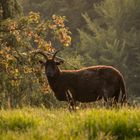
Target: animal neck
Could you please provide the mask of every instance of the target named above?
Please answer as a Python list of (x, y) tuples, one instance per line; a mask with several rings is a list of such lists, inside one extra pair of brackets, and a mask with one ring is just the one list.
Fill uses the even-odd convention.
[(51, 77), (47, 77), (49, 84), (52, 89), (54, 89), (59, 78), (61, 74), (61, 71), (59, 69), (57, 73), (55, 76)]

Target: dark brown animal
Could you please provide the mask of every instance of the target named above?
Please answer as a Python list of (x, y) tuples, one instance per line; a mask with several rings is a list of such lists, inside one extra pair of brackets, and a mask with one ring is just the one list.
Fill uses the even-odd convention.
[(122, 91), (121, 102), (122, 103), (126, 102), (127, 98), (126, 89), (125, 90), (125, 85), (122, 74), (117, 70), (111, 66), (94, 66), (88, 67), (78, 70), (62, 70), (57, 66), (63, 63), (63, 61), (58, 61), (54, 60), (57, 52), (53, 55), (52, 59), (48, 59), (47, 55), (43, 52), (38, 52), (46, 58), (46, 62), (45, 63), (41, 61), (39, 62), (42, 63), (45, 67), (45, 72), (49, 83), (51, 88), (54, 92), (56, 98), (61, 101), (68, 101), (72, 107), (73, 108), (75, 107), (75, 103), (76, 101), (83, 102), (92, 102), (103, 98), (106, 102), (109, 99), (114, 99), (115, 102), (119, 102), (119, 98)]

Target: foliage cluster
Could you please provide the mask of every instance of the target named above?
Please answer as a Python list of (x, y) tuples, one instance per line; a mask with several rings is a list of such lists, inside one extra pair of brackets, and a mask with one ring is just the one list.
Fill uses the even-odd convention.
[(6, 19), (2, 19), (0, 22), (0, 66), (1, 70), (0, 74), (1, 78), (0, 82), (1, 102), (0, 100), (2, 106), (7, 106), (12, 107), (17, 105), (21, 105), (23, 103), (30, 104), (33, 96), (43, 97), (43, 95), (37, 95), (37, 93), (47, 93), (50, 91), (47, 82), (45, 78), (41, 73), (43, 73), (41, 68), (38, 62), (38, 58), (35, 58), (33, 54), (34, 50), (39, 49), (50, 52), (56, 51), (54, 47), (56, 42), (65, 46), (69, 46), (71, 43), (70, 31), (68, 29), (65, 25), (65, 20), (66, 20), (64, 16), (59, 16), (53, 15), (51, 19), (43, 20), (39, 13), (30, 12), (29, 15), (16, 18), (12, 18), (10, 17)]

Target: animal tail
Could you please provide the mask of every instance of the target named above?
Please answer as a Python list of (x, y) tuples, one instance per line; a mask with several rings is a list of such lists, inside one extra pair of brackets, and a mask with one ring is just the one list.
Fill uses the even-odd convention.
[(121, 103), (127, 103), (127, 97), (128, 99), (127, 95), (125, 83), (123, 77), (121, 75), (120, 84), (120, 88), (122, 92)]

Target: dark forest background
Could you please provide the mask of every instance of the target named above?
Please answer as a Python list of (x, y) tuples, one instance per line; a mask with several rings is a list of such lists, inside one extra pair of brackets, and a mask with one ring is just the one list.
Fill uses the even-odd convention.
[[(28, 48), (25, 49), (25, 41), (20, 44), (4, 30), (3, 30), (7, 24), (7, 20), (10, 19), (19, 20), (17, 19), (27, 15), (31, 11), (40, 13), (42, 20), (51, 19), (52, 15), (65, 16), (67, 20), (66, 25), (71, 32), (72, 41), (70, 47), (65, 47), (59, 42), (55, 41), (53, 46), (56, 50), (59, 49), (63, 50), (59, 55), (72, 65), (66, 63), (61, 67), (64, 69), (74, 69), (71, 65), (80, 68), (87, 66), (98, 65), (109, 65), (113, 66), (119, 70), (124, 76), (126, 83), (127, 91), (130, 99), (138, 99), (140, 96), (140, 29), (140, 0), (81, 0), (12, 0), (0, 0), (0, 38), (1, 44), (0, 48), (2, 52), (3, 48), (2, 44), (5, 39), (9, 43), (11, 47), (20, 46), (15, 50), (24, 50), (24, 52), (28, 52)], [(43, 85), (47, 87), (47, 89), (43, 90), (40, 87), (45, 83), (47, 83), (44, 73), (43, 69), (39, 71), (42, 72), (36, 75), (40, 82), (32, 82), (35, 78), (33, 73), (26, 75), (22, 74), (21, 82), (18, 86), (14, 86), (10, 85), (9, 80), (10, 76), (7, 75), (7, 72), (3, 71), (3, 59), (4, 58), (0, 57), (1, 66), (0, 81), (0, 102), (2, 107), (13, 106), (13, 107), (27, 105), (40, 105), (42, 104), (48, 107), (57, 105), (58, 107), (60, 104), (52, 95), (50, 90), (47, 84)], [(30, 46), (29, 50), (33, 47), (35, 47), (34, 43), (26, 41), (26, 45), (28, 44)], [(14, 64), (14, 68), (16, 69), (20, 67), (25, 66), (25, 64)], [(22, 61), (26, 61), (27, 57), (21, 56)], [(41, 69), (37, 65), (36, 68)]]

